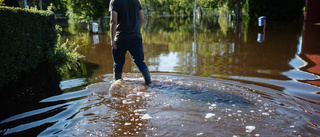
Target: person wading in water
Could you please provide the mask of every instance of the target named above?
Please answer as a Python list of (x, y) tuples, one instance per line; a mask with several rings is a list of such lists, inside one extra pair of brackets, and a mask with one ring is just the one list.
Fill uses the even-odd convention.
[(138, 0), (111, 0), (109, 6), (109, 10), (111, 18), (110, 19), (110, 30), (112, 50), (112, 54), (114, 62), (114, 76), (115, 80), (121, 79), (122, 75), (123, 66), (125, 62), (125, 55), (128, 50), (134, 62), (139, 69), (143, 76), (147, 85), (151, 84), (151, 80), (148, 68), (144, 61), (144, 56), (142, 44), (142, 38), (140, 30), (143, 25), (144, 21), (144, 17), (141, 5)]

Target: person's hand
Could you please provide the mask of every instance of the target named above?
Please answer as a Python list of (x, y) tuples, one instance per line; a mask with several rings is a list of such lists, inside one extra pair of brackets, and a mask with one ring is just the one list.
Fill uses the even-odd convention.
[(117, 48), (116, 43), (113, 39), (111, 42), (112, 49), (113, 48), (115, 51)]

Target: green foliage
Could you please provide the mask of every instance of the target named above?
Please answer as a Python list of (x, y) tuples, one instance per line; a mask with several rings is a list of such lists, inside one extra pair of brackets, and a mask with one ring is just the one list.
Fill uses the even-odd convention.
[(2, 7), (1, 5), (0, 10), (0, 36), (0, 49), (1, 53), (0, 54), (0, 86), (18, 78), (19, 74), (22, 72), (27, 72), (37, 67), (40, 63), (44, 62), (56, 64), (62, 64), (67, 61), (73, 59), (80, 57), (73, 51), (66, 50), (63, 46), (58, 46), (60, 43), (60, 28), (56, 25), (55, 20), (55, 16), (53, 12), (49, 11), (40, 11), (28, 9), (24, 9), (8, 7)]
[(75, 45), (77, 44), (75, 42), (71, 43), (68, 39), (66, 42), (60, 45), (56, 46), (55, 51), (55, 56), (54, 61), (59, 63), (61, 64), (57, 64), (60, 71), (67, 70), (67, 69), (71, 69), (75, 68), (79, 66), (79, 62), (78, 61), (79, 59), (85, 57), (83, 56), (77, 52), (79, 45)]
[(67, 5), (68, 3), (66, 1), (62, 0), (47, 0), (48, 4), (49, 3), (51, 4), (49, 5), (51, 9), (51, 11), (52, 11), (59, 14), (59, 13), (62, 14), (66, 14), (67, 9)]
[(0, 6), (4, 6), (5, 5), (4, 0), (0, 0)]
[(221, 4), (219, 0), (206, 0), (202, 1), (198, 1), (201, 6), (207, 8), (214, 9), (218, 7), (219, 7), (220, 3)]
[[(151, 0), (147, 1), (141, 0), (141, 4), (144, 5), (151, 5), (151, 8), (152, 14), (157, 15), (186, 15), (188, 16), (193, 15), (194, 4), (195, 0)], [(211, 12), (208, 14), (213, 15), (212, 13), (214, 13), (214, 10), (222, 6), (226, 3), (226, 0), (197, 0), (197, 7), (201, 6), (204, 9), (206, 9), (205, 12)]]
[(54, 47), (57, 43), (57, 32), (55, 28), (55, 22), (54, 13), (49, 11), (37, 11), (28, 9), (24, 9), (7, 7), (0, 7), (0, 35), (1, 33), (0, 42), (0, 52), (0, 70), (1, 68), (0, 77), (0, 83), (6, 83), (9, 81), (17, 78), (19, 72), (25, 72), (33, 68), (36, 68), (40, 62), (49, 61), (51, 55), (54, 50)]
[(193, 11), (194, 4), (194, 0), (151, 0), (147, 2), (145, 1), (141, 1), (142, 6), (147, 5), (151, 5), (152, 14), (161, 15), (192, 15)]
[(81, 22), (86, 22), (95, 21), (104, 16), (107, 11), (108, 11), (109, 5), (110, 0), (64, 0), (67, 4), (68, 5), (67, 8), (68, 9), (67, 14), (69, 17), (77, 19)]
[(247, 19), (250, 21), (255, 21), (261, 16), (266, 16), (267, 20), (286, 21), (292, 21), (301, 19), (303, 15), (303, 9), (305, 4), (305, 0), (294, 0), (290, 1), (284, 0), (247, 0), (247, 14), (248, 12)]
[(242, 9), (245, 3), (245, 0), (227, 0), (227, 5), (229, 10), (233, 11), (236, 17), (236, 19), (241, 19), (242, 17)]
[[(86, 22), (95, 21), (104, 16), (109, 14), (108, 9), (110, 0), (62, 0), (58, 1), (50, 0), (53, 4), (52, 9), (55, 13), (60, 12), (66, 12), (67, 16), (77, 20), (77, 22)], [(152, 15), (193, 15), (194, 0), (139, 0), (145, 12), (151, 12)], [(197, 2), (197, 6), (201, 5), (203, 9), (204, 8), (208, 8), (212, 10), (224, 4), (226, 0), (201, 0)]]

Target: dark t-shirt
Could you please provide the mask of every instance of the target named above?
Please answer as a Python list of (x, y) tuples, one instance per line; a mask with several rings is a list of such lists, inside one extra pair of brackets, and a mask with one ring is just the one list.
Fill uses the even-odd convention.
[(116, 27), (115, 41), (120, 41), (134, 39), (141, 38), (140, 27), (139, 15), (140, 11), (142, 8), (138, 0), (111, 0), (109, 6), (109, 11), (116, 11), (118, 14), (118, 23)]

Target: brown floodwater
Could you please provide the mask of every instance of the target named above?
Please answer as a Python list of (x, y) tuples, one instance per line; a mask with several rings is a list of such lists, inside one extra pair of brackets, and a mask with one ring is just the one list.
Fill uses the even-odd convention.
[(224, 17), (214, 17), (198, 19), (194, 22), (192, 17), (165, 17), (161, 18), (152, 18), (146, 21), (142, 31), (145, 59), (151, 73), (153, 85), (144, 87), (142, 77), (128, 53), (125, 61), (123, 81), (114, 81), (112, 78), (113, 62), (111, 54), (110, 38), (108, 30), (108, 19), (99, 20), (99, 33), (89, 33), (85, 24), (59, 22), (63, 28), (62, 43), (68, 40), (70, 45), (78, 45), (77, 51), (85, 56), (78, 68), (71, 71), (62, 71), (62, 80), (59, 85), (61, 93), (40, 99), (33, 107), (15, 112), (1, 119), (0, 124), (0, 134), (5, 135), (68, 136), (221, 136), (320, 136), (320, 32), (320, 26), (311, 23), (291, 22), (277, 22), (267, 21), (265, 27), (259, 27), (257, 23), (249, 24), (245, 22), (232, 21)]

